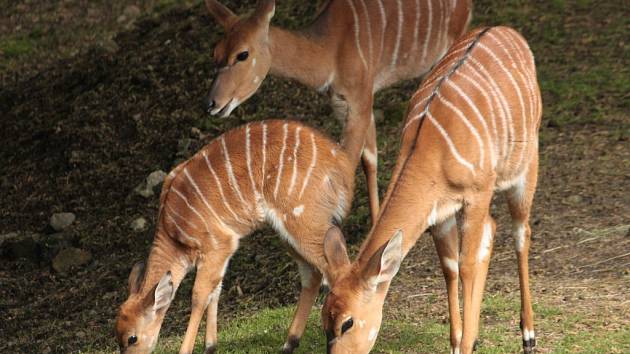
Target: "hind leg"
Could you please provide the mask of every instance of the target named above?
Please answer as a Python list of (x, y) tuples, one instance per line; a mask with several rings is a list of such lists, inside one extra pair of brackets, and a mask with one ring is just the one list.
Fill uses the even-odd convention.
[(450, 327), (451, 353), (459, 353), (460, 349), (460, 343), (462, 336), (462, 326), (459, 305), (458, 283), (459, 275), (459, 244), (457, 228), (455, 217), (454, 215), (440, 224), (433, 227), (432, 234), (446, 282), (448, 298)]
[(379, 203), (378, 184), (377, 173), (378, 159), (375, 124), (374, 116), (372, 112), (370, 123), (367, 132), (364, 148), (362, 152), (362, 157), (363, 169), (367, 179), (367, 183), (370, 209), (372, 224), (373, 226), (375, 224), (379, 211)]
[(523, 348), (525, 353), (532, 353), (536, 344), (534, 328), (533, 313), (529, 282), (529, 270), (528, 255), (530, 246), (531, 232), (529, 221), (531, 208), (537, 182), (538, 170), (538, 155), (533, 155), (535, 156), (531, 163), (527, 172), (519, 183), (508, 190), (506, 194), (509, 209), (511, 214), (513, 225), (513, 229), (512, 234), (514, 238), (518, 263), (521, 298), (521, 327), (523, 338)]

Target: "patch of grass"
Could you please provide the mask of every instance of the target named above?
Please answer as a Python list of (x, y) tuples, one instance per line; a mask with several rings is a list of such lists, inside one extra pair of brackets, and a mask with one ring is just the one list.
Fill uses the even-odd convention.
[(33, 40), (29, 38), (9, 38), (0, 40), (0, 53), (8, 59), (12, 59), (32, 53), (34, 46)]

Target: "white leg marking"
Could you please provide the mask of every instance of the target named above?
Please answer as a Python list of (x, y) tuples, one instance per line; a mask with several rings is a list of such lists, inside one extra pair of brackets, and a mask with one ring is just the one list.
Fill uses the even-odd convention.
[(433, 208), (432, 209), (428, 217), (427, 222), (427, 226), (432, 226), (436, 224), (438, 215), (437, 210), (437, 202), (434, 202)]
[(346, 0), (351, 9), (354, 20), (355, 43), (360, 58), (362, 62), (365, 69), (367, 69), (368, 65), (361, 47), (360, 38), (360, 24), (359, 19), (353, 0)]
[(293, 154), (293, 171), (292, 176), (289, 187), (288, 194), (289, 195), (291, 195), (295, 185), (298, 171), (297, 167), (298, 161), (297, 162), (298, 157), (297, 153), (300, 145), (300, 132), (302, 128), (303, 127), (297, 127), (295, 130), (295, 144)]
[(377, 157), (375, 153), (369, 150), (364, 148), (362, 152), (363, 157), (372, 165), (375, 166), (377, 166), (378, 161)]
[(279, 159), (279, 165), (274, 192), (274, 199), (277, 199), (277, 196), (284, 165), (284, 154), (286, 149), (286, 145), (288, 134), (288, 123), (285, 122), (283, 126), (283, 143), (280, 156)]
[(453, 216), (446, 218), (444, 222), (442, 222), (440, 226), (439, 233), (438, 233), (440, 237), (445, 237), (449, 235), (453, 227), (456, 226), (456, 218)]
[(515, 245), (515, 247), (518, 253), (522, 253), (525, 243), (525, 233), (526, 229), (524, 224), (520, 222), (515, 222), (513, 225), (512, 236), (513, 234)]
[(450, 258), (444, 258), (443, 260), (444, 264), (449, 271), (455, 274), (457, 274), (459, 273), (459, 265), (458, 261)]
[(492, 244), (492, 226), (490, 222), (486, 222), (483, 226), (483, 232), (481, 242), (479, 246), (478, 257), (478, 262), (480, 263), (486, 260), (490, 253), (490, 249)]
[(310, 134), (312, 156), (311, 163), (307, 171), (306, 177), (304, 179), (302, 187), (300, 191), (299, 198), (300, 199), (301, 199), (306, 188), (309, 182), (309, 180), (314, 169), (316, 165), (317, 159), (317, 147), (315, 142), (315, 138), (313, 133)]
[(431, 114), (430, 112), (427, 112), (427, 117), (432, 124), (436, 127), (449, 147), (450, 151), (458, 162), (468, 169), (474, 174), (475, 174), (474, 166), (470, 162), (463, 158), (455, 146), (453, 142), (450, 138), (448, 134), (445, 130), (439, 123)]

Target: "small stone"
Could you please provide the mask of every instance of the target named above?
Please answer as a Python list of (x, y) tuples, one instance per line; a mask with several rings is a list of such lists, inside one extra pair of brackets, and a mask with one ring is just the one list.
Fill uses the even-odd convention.
[(139, 217), (131, 222), (130, 226), (131, 228), (134, 232), (141, 232), (146, 230), (147, 228), (147, 220), (143, 217)]
[(129, 5), (124, 9), (123, 14), (124, 15), (128, 18), (133, 19), (139, 17), (141, 13), (141, 11), (139, 7), (135, 5)]
[(153, 189), (163, 183), (164, 180), (167, 175), (164, 171), (160, 170), (156, 170), (150, 174), (149, 175), (146, 179), (146, 183), (147, 187)]
[(59, 252), (53, 259), (52, 266), (55, 271), (59, 273), (65, 273), (71, 270), (71, 269), (79, 267), (89, 263), (92, 258), (92, 254), (88, 251), (76, 248), (68, 248)]
[(50, 225), (55, 231), (60, 232), (64, 230), (72, 224), (76, 219), (75, 214), (67, 212), (57, 213), (52, 215), (50, 221)]
[(581, 204), (583, 200), (583, 198), (579, 195), (573, 195), (571, 196), (570, 196), (565, 199), (566, 203), (573, 205)]

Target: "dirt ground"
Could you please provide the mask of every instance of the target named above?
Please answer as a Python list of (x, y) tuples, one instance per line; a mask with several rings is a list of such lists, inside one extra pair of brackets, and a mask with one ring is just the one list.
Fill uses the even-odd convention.
[[(166, 171), (219, 133), (248, 121), (282, 117), (304, 120), (336, 137), (340, 127), (333, 118), (326, 98), (290, 81), (268, 78), (259, 93), (227, 120), (209, 118), (203, 104), (211, 83), (211, 50), (220, 32), (198, 2), (148, 1), (89, 2), (77, 0), (41, 2), (0, 0), (0, 216), (0, 235), (12, 232), (52, 235), (48, 220), (54, 212), (68, 211), (77, 214), (77, 221), (61, 235), (65, 243), (92, 253), (90, 263), (63, 275), (51, 269), (50, 254), (40, 250), (36, 259), (15, 259), (3, 253), (0, 267), (0, 352), (41, 352), (114, 351), (113, 324), (117, 308), (126, 297), (126, 279), (131, 266), (148, 255), (158, 203), (157, 196), (146, 200), (132, 191), (150, 172), (160, 169)], [(532, 222), (534, 232), (530, 263), (535, 301), (601, 318), (597, 325), (612, 330), (630, 326), (630, 109), (628, 10), (613, 2), (575, 1), (485, 1), (476, 1), (475, 24), (512, 24), (528, 37), (537, 56), (546, 110), (541, 135), (541, 169)], [(270, 229), (245, 239), (227, 274), (219, 311), (224, 320), (262, 308), (294, 304), (298, 287), (297, 269)], [(427, 296), (445, 297), (443, 282), (430, 238), (424, 236), (408, 257), (393, 285), (386, 317), (412, 320), (416, 315), (446, 317), (445, 301), (425, 302)], [(417, 81), (404, 83), (378, 94), (376, 107), (384, 113), (379, 119), (380, 183), (383, 192), (395, 160), (404, 104), (417, 85)], [(516, 263), (503, 200), (499, 195), (493, 211), (499, 225), (486, 294), (515, 294), (518, 290)], [(363, 177), (359, 176), (353, 212), (344, 226), (354, 252), (369, 226)], [(310, 21), (318, 2), (279, 1), (275, 24), (296, 28)], [(163, 329), (164, 333), (180, 333), (188, 316), (191, 276), (180, 290)], [(142, 216), (149, 221), (148, 231), (133, 232), (130, 221)], [(120, 18), (129, 4), (141, 5), (138, 19)], [(251, 8), (254, 1), (224, 1), (239, 10)], [(207, 137), (202, 137), (191, 128), (199, 128)]]

